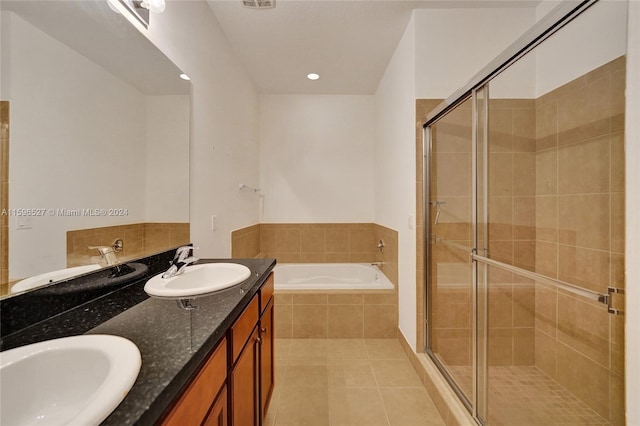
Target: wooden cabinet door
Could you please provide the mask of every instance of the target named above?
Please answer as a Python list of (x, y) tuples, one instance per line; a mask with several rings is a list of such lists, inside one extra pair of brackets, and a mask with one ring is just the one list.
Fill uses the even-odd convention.
[(227, 369), (227, 348), (226, 339), (223, 339), (209, 359), (206, 361), (205, 365), (188, 387), (166, 417), (162, 423), (163, 426), (180, 426), (196, 424), (200, 424), (207, 414), (215, 398), (219, 391), (224, 385)]
[(228, 412), (227, 408), (228, 404), (226, 387), (224, 387), (215, 402), (208, 414), (202, 425), (203, 426), (227, 426), (228, 422)]
[(263, 420), (274, 388), (274, 335), (273, 331), (274, 317), (274, 305), (273, 298), (271, 298), (260, 320), (260, 328), (261, 346), (260, 351), (261, 379), (260, 383), (261, 389), (261, 417)]
[(256, 326), (249, 338), (249, 341), (239, 356), (236, 364), (231, 374), (231, 413), (233, 426), (255, 426), (259, 425), (259, 367), (259, 328)]

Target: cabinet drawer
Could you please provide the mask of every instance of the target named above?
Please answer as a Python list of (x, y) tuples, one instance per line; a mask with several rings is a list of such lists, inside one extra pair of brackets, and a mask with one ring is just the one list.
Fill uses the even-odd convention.
[(272, 271), (267, 279), (263, 285), (260, 291), (260, 312), (262, 313), (266, 309), (267, 305), (272, 297), (274, 292), (274, 275)]
[(199, 424), (206, 416), (218, 392), (224, 384), (226, 379), (227, 367), (226, 358), (227, 346), (226, 339), (223, 339), (214, 352), (181, 397), (168, 416), (164, 421), (163, 426), (172, 425), (181, 426), (187, 424)]
[(235, 322), (231, 328), (232, 354), (233, 363), (236, 360), (258, 321), (259, 314), (258, 305), (258, 298), (256, 295), (252, 300), (248, 306), (241, 315), (239, 319)]

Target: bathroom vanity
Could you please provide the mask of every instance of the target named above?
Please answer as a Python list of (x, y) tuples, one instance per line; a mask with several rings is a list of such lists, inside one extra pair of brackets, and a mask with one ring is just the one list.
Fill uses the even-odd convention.
[(230, 417), (232, 425), (258, 425), (262, 423), (274, 387), (273, 302), (274, 280), (271, 272), (251, 301), (218, 344), (203, 366), (170, 411), (162, 424), (179, 426), (188, 424), (219, 425), (227, 425)]
[[(39, 294), (39, 290), (2, 300), (3, 331), (0, 341), (0, 347), (3, 351), (35, 342), (78, 334), (107, 334), (125, 337), (137, 345), (141, 353), (142, 365), (137, 380), (126, 397), (102, 424), (107, 425), (156, 424), (171, 425), (261, 425), (273, 389), (274, 379), (273, 334), (273, 259), (200, 260), (199, 263), (235, 262), (246, 266), (252, 271), (250, 277), (236, 286), (210, 294), (188, 299), (151, 298), (143, 290), (145, 281), (165, 268), (173, 252), (169, 251), (149, 262), (149, 275), (114, 291), (96, 294), (89, 301), (76, 294), (75, 306), (69, 303), (73, 296), (60, 297), (61, 309), (45, 305), (55, 304), (55, 297), (48, 293)], [(46, 318), (42, 318), (40, 311), (48, 312)]]

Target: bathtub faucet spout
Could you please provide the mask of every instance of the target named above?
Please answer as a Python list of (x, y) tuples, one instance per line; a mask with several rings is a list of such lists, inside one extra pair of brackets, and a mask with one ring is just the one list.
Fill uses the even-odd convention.
[(386, 263), (381, 261), (375, 261), (377, 262), (372, 262), (371, 265), (374, 266), (381, 267)]

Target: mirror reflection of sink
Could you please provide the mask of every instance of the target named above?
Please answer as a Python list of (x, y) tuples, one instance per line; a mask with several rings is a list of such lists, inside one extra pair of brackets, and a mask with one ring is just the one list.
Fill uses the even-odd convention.
[(113, 289), (145, 278), (148, 274), (149, 267), (143, 263), (133, 262), (132, 263), (120, 264), (103, 268), (98, 272), (71, 282), (62, 282), (38, 290), (37, 294), (44, 296), (70, 294), (95, 290), (106, 289)]
[(98, 270), (102, 267), (97, 264), (89, 264), (91, 265), (86, 265), (58, 270), (45, 273), (28, 278), (20, 281), (11, 287), (10, 292), (15, 293), (32, 289), (46, 285), (55, 282), (60, 281), (79, 275)]
[[(89, 265), (52, 272), (29, 278), (16, 283), (10, 290), (12, 294), (29, 289), (38, 289), (37, 294), (42, 296), (59, 295), (118, 287), (145, 278), (148, 274), (149, 267), (143, 263), (131, 262), (102, 268), (98, 265)], [(89, 272), (96, 272), (82, 277), (78, 276)], [(64, 281), (73, 277), (74, 281)]]
[(149, 295), (163, 297), (187, 297), (200, 295), (228, 288), (238, 284), (250, 277), (251, 273), (250, 269), (243, 265), (235, 263), (209, 263), (186, 267), (184, 272), (171, 278), (162, 278), (162, 274), (157, 275), (150, 279), (145, 285), (144, 289)]
[(109, 335), (81, 335), (41, 342), (13, 349), (0, 353), (0, 424), (16, 426), (25, 425), (80, 425), (99, 424), (119, 405), (135, 382), (141, 366), (141, 357), (137, 346), (125, 338)]

